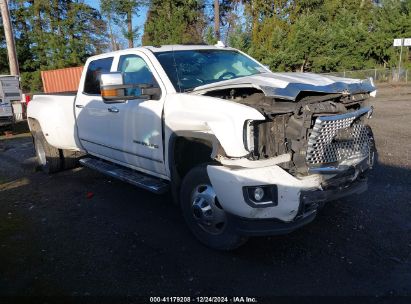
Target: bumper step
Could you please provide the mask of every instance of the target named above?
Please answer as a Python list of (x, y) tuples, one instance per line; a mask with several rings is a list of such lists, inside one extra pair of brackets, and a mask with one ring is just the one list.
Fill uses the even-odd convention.
[(133, 185), (139, 187), (157, 194), (161, 194), (167, 192), (170, 184), (158, 178), (152, 177), (148, 175), (138, 172), (134, 170), (119, 166), (102, 160), (91, 158), (83, 158), (79, 160), (80, 164), (84, 166), (95, 170), (114, 178), (124, 181)]

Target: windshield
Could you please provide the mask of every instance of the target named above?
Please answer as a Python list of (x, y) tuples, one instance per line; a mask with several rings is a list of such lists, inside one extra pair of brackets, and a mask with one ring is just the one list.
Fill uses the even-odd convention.
[(226, 50), (196, 50), (178, 51), (160, 52), (155, 54), (177, 91), (182, 92), (189, 91), (195, 88), (195, 87), (230, 79), (261, 73), (266, 71), (263, 67), (246, 56), (236, 51)]

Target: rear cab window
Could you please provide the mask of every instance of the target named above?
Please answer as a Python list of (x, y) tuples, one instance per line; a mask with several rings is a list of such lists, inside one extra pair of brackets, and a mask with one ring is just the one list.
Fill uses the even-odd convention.
[(110, 72), (113, 60), (113, 57), (106, 57), (108, 58), (99, 59), (91, 61), (87, 69), (84, 86), (83, 93), (93, 95), (100, 95), (100, 76), (102, 73), (106, 73)]

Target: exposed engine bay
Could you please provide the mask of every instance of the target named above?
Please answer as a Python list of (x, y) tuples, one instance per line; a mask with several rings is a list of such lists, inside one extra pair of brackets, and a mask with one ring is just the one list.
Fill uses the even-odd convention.
[(303, 91), (297, 97), (295, 101), (266, 96), (260, 89), (249, 88), (233, 88), (208, 91), (203, 95), (234, 101), (255, 108), (266, 117), (265, 121), (248, 121), (245, 127), (252, 136), (249, 140), (249, 160), (256, 160), (266, 159), (289, 153), (291, 154), (291, 161), (279, 165), (293, 174), (304, 175), (322, 168), (339, 168), (372, 159), (375, 148), (371, 129), (366, 123), (366, 119), (371, 117), (372, 111), (367, 102), (370, 94), (366, 93), (349, 94), (349, 92), (328, 94), (324, 93)]

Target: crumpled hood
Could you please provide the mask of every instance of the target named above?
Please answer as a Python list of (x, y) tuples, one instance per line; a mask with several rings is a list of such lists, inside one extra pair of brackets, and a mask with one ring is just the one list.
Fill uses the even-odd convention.
[(310, 73), (266, 73), (232, 79), (196, 87), (193, 92), (202, 94), (209, 91), (228, 88), (245, 87), (253, 87), (261, 89), (266, 96), (295, 100), (300, 92), (305, 91), (328, 93), (348, 93), (352, 94), (359, 93), (369, 93), (376, 90), (371, 80), (362, 80), (336, 77)]

